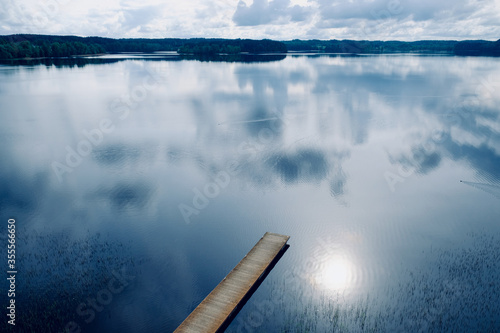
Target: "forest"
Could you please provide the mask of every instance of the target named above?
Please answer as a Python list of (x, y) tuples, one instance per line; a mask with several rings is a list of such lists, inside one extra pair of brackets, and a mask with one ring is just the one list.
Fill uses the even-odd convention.
[(289, 51), (296, 51), (357, 54), (366, 53), (374, 54), (397, 53), (417, 53), (450, 54), (469, 56), (500, 56), (500, 39), (494, 42), (481, 40), (461, 41), (445, 41), (429, 40), (409, 42), (395, 41), (318, 40), (297, 40), (285, 41), (238, 39), (208, 39), (200, 38), (182, 39), (178, 38), (148, 39), (140, 38), (118, 39), (99, 37), (60, 36), (19, 34), (15, 35), (0, 36), (0, 59), (52, 58), (122, 52), (141, 52), (176, 51), (182, 54), (205, 54), (203, 55), (249, 53), (253, 54), (266, 53), (285, 53)]
[(337, 53), (351, 53), (355, 54), (366, 53), (372, 54), (389, 53), (419, 53), (469, 55), (500, 56), (500, 39), (495, 42), (481, 40), (465, 41), (460, 41), (426, 40), (410, 42), (394, 41), (366, 41), (344, 40), (299, 40), (285, 41), (284, 43), (287, 47), (288, 51), (307, 51)]
[(250, 40), (246, 39), (244, 40), (238, 39), (234, 40), (220, 39), (216, 40), (211, 40), (191, 42), (186, 43), (178, 49), (178, 53), (197, 54), (216, 54), (220, 53), (235, 54), (244, 52), (245, 53), (287, 53), (287, 47), (283, 42), (268, 40)]
[(11, 35), (7, 36), (0, 36), (0, 59), (14, 59), (48, 57), (65, 57), (77, 55), (86, 55), (107, 53), (128, 52), (178, 51), (187, 54), (213, 54), (220, 53), (235, 54), (243, 52), (252, 53), (283, 53), (287, 51), (286, 47), (283, 43), (269, 40), (230, 39), (205, 39), (201, 38), (183, 39), (174, 38), (156, 39), (117, 39), (97, 37), (58, 36), (44, 35)]

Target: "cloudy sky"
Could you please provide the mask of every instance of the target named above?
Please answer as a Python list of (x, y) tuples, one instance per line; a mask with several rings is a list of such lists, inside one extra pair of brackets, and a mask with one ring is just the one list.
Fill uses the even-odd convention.
[(139, 37), (154, 38), (179, 37), (268, 38), (282, 40), (295, 39), (363, 39), (367, 40), (472, 39), (496, 40), (500, 38), (500, 0), (283, 0), (143, 0), (139, 1), (121, 0), (0, 0), (0, 34), (29, 33), (116, 37)]

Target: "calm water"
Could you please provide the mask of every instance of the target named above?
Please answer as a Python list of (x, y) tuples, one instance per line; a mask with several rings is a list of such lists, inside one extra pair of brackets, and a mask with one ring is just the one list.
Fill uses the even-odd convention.
[(500, 331), (500, 80), (500, 59), (432, 56), (288, 56), (236, 59), (227, 62), (180, 59), (170, 53), (151, 56), (111, 56), (76, 63), (0, 65), (0, 200), (2, 243), (6, 243), (7, 218), (17, 219), (17, 324), (41, 332), (63, 332), (66, 325), (78, 327), (84, 332), (172, 332), (195, 307), (267, 231), (291, 235), (289, 250), (226, 331), (231, 332), (431, 331)]

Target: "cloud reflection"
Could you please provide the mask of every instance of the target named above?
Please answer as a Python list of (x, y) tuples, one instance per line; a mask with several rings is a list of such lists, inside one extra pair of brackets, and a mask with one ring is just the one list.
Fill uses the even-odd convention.
[[(471, 79), (486, 71), (500, 75), (498, 63), (490, 59), (466, 59), (455, 57), (290, 57), (276, 63), (203, 63), (195, 61), (153, 62), (157, 71), (169, 75), (124, 122), (116, 122), (116, 130), (60, 184), (54, 178), (49, 165), (53, 158), (64, 161), (66, 144), (74, 146), (82, 137), (82, 131), (94, 128), (102, 118), (111, 116), (106, 103), (134, 89), (146, 74), (138, 70), (137, 60), (112, 64), (97, 75), (96, 64), (78, 68), (34, 68), (0, 76), (0, 101), (7, 111), (1, 113), (0, 132), (11, 139), (1, 146), (0, 205), (2, 212), (22, 211), (34, 215), (25, 225), (80, 228), (115, 232), (117, 214), (121, 225), (130, 228), (133, 239), (149, 250), (137, 246), (140, 255), (160, 258), (147, 274), (154, 274), (164, 263), (163, 253), (179, 252), (170, 267), (184, 267), (184, 273), (151, 277), (153, 292), (164, 290), (172, 305), (180, 298), (185, 307), (176, 318), (168, 318), (170, 324), (189, 312), (186, 308), (209, 287), (193, 291), (195, 282), (190, 281), (173, 290), (167, 277), (179, 280), (191, 275), (190, 268), (200, 270), (199, 276), (206, 277), (197, 264), (197, 254), (210, 250), (217, 254), (228, 250), (214, 250), (213, 244), (200, 245), (200, 239), (214, 230), (230, 233), (244, 226), (253, 233), (264, 225), (248, 220), (264, 218), (266, 228), (270, 225), (298, 232), (334, 233), (339, 222), (330, 220), (339, 216), (348, 223), (355, 219), (361, 226), (392, 219), (399, 221), (401, 210), (419, 208), (418, 197), (405, 202), (411, 207), (394, 208), (380, 190), (380, 176), (388, 166), (412, 168), (425, 180), (432, 172), (462, 169), (485, 178), (494, 186), (500, 179), (499, 97), (494, 94), (488, 99), (476, 99), (457, 106), (454, 100), (476, 95)], [(353, 259), (334, 252), (321, 259), (310, 281), (326, 290), (348, 289), (357, 273)], [(193, 188), (203, 190), (217, 172), (227, 170), (232, 181), (218, 197), (211, 197), (207, 210), (197, 216), (205, 221), (187, 230), (177, 209), (179, 202), (192, 203)], [(349, 210), (333, 203), (352, 200), (358, 209)], [(435, 209), (450, 210), (456, 203), (450, 201)], [(239, 225), (233, 219), (250, 215), (249, 219)], [(301, 213), (284, 218), (281, 211)], [(310, 230), (303, 217), (313, 217)], [(38, 82), (52, 81), (45, 90)], [(384, 231), (398, 229), (381, 223)], [(92, 99), (81, 93), (87, 87)], [(404, 239), (386, 235), (382, 239)], [(274, 192), (265, 198), (260, 192)], [(243, 188), (253, 191), (248, 197)]]
[(271, 167), (281, 178), (285, 183), (292, 183), (300, 181), (304, 182), (313, 181), (319, 181), (324, 179), (328, 175), (329, 166), (324, 154), (320, 151), (309, 149), (304, 149), (292, 154), (283, 153), (272, 156), (268, 161), (268, 163)]
[(134, 209), (142, 209), (148, 202), (152, 192), (150, 187), (143, 183), (120, 183), (115, 185), (110, 188), (101, 190), (100, 195), (107, 200), (106, 201), (110, 203), (112, 207), (122, 210), (131, 208)]

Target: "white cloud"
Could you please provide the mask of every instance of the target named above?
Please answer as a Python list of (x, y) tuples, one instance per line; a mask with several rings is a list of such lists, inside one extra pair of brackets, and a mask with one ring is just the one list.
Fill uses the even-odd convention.
[(405, 19), (410, 17), (415, 21), (422, 21), (439, 18), (443, 16), (450, 16), (464, 12), (471, 13), (474, 9), (468, 0), (423, 0), (415, 1), (393, 0), (355, 0), (351, 1), (327, 0), (317, 0), (323, 20), (348, 19), (382, 20), (393, 19)]
[(143, 0), (139, 2), (130, 0), (89, 0), (85, 1), (69, 0), (2, 0), (0, 11), (0, 34), (27, 33), (93, 35), (113, 37), (143, 37), (150, 38), (183, 37), (262, 38), (287, 39), (299, 38), (338, 39), (399, 39), (404, 40), (429, 39), (484, 39), (497, 40), (500, 36), (500, 4), (498, 0), (355, 0), (348, 1), (332, 0), (220, 0)]
[(292, 7), (290, 0), (274, 0), (270, 1), (266, 0), (253, 0), (253, 3), (249, 7), (245, 2), (240, 0), (234, 13), (233, 20), (237, 25), (246, 26), (263, 25), (261, 24), (275, 23), (286, 24), (291, 22), (289, 21), (296, 22), (304, 21), (310, 16), (310, 8), (306, 6), (294, 5)]

